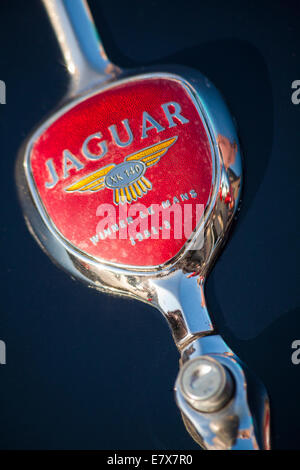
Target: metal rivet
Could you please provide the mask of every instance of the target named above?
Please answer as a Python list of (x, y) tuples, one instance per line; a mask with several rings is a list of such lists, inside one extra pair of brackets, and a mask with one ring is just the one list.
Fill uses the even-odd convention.
[(213, 412), (218, 410), (227, 404), (232, 395), (233, 389), (233, 383), (231, 375), (227, 369), (217, 360), (209, 356), (200, 356), (184, 364), (180, 372), (179, 381), (182, 393), (189, 404), (199, 411), (204, 412)]

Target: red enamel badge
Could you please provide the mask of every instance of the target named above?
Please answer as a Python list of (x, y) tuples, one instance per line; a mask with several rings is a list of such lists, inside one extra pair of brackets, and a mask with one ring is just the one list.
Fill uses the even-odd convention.
[(76, 249), (98, 260), (133, 266), (155, 266), (164, 264), (178, 254), (196, 226), (208, 202), (212, 186), (212, 163), (211, 144), (198, 105), (187, 87), (176, 79), (151, 77), (131, 80), (100, 92), (72, 106), (47, 127), (33, 145), (30, 155), (29, 165), (35, 186), (46, 213), (58, 233)]

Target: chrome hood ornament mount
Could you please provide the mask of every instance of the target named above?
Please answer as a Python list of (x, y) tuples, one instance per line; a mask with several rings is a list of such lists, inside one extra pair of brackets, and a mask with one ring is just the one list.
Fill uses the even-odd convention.
[(129, 296), (147, 303), (161, 311), (169, 325), (180, 355), (180, 367), (175, 386), (175, 398), (188, 432), (200, 446), (206, 449), (266, 449), (270, 448), (269, 427), (269, 402), (264, 388), (217, 333), (205, 303), (204, 286), (206, 277), (223, 243), (238, 207), (242, 181), (241, 154), (235, 127), (228, 110), (220, 94), (209, 80), (197, 71), (182, 67), (172, 67), (138, 71), (121, 70), (108, 60), (96, 31), (88, 6), (84, 0), (43, 0), (46, 9), (60, 45), (70, 77), (70, 86), (66, 97), (57, 109), (24, 143), (17, 161), (16, 172), (18, 190), (27, 225), (40, 246), (52, 259), (72, 276), (101, 291)]

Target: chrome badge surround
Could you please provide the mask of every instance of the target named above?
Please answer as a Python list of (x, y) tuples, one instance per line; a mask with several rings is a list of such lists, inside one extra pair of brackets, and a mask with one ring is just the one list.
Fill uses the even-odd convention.
[[(174, 267), (185, 254), (189, 252), (194, 243), (194, 239), (198, 237), (204, 230), (217, 199), (219, 187), (221, 183), (221, 167), (220, 162), (222, 158), (217, 142), (216, 137), (221, 130), (217, 123), (211, 120), (209, 115), (206, 112), (204, 103), (199, 98), (200, 93), (205, 91), (200, 81), (191, 87), (187, 79), (174, 73), (162, 72), (152, 72), (119, 79), (117, 82), (108, 84), (98, 89), (94, 89), (88, 93), (83, 97), (79, 97), (64, 105), (47, 119), (32, 135), (25, 144), (24, 157), (23, 155), (23, 148), (20, 153), (18, 167), (22, 165), (21, 161), (23, 160), (24, 170), (27, 184), (32, 198), (34, 202), (33, 210), (36, 209), (42, 217), (45, 225), (53, 237), (57, 238), (64, 246), (67, 252), (79, 258), (82, 263), (87, 263), (98, 268), (110, 266), (112, 268), (126, 269), (127, 275), (133, 275), (137, 272), (155, 275), (156, 272), (165, 273), (172, 271)], [(80, 250), (70, 243), (58, 230), (50, 219), (38, 193), (32, 174), (30, 163), (30, 155), (35, 142), (46, 130), (51, 124), (68, 111), (78, 104), (91, 97), (121, 84), (142, 80), (151, 78), (165, 78), (174, 80), (180, 82), (188, 92), (194, 104), (205, 127), (210, 140), (211, 152), (213, 156), (213, 171), (212, 182), (213, 192), (203, 218), (196, 229), (192, 240), (186, 243), (176, 256), (163, 265), (151, 266), (134, 266), (123, 264), (111, 263), (105, 260), (99, 258), (95, 258)], [(237, 166), (239, 170), (237, 177), (241, 179), (241, 155), (239, 149), (236, 156)], [(230, 120), (228, 111), (228, 115), (224, 114), (224, 127), (228, 134)], [(215, 89), (215, 105), (218, 105), (218, 93)], [(206, 79), (207, 86), (211, 89), (214, 86)], [(231, 133), (237, 143), (237, 136), (231, 129)], [(27, 224), (31, 219), (31, 213), (28, 214)], [(236, 211), (238, 200), (237, 200), (235, 206)], [(27, 211), (27, 206), (24, 206), (24, 210)], [(188, 78), (188, 70), (185, 71)], [(201, 76), (199, 73), (199, 80)]]

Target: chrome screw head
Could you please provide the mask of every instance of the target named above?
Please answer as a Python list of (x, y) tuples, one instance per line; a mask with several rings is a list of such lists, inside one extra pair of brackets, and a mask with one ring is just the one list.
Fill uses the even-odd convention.
[(233, 392), (233, 380), (228, 370), (217, 360), (209, 356), (200, 356), (184, 364), (180, 372), (179, 379), (179, 385), (186, 400), (192, 407), (201, 412), (214, 412), (219, 410), (227, 404), (231, 397)]

